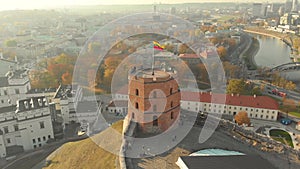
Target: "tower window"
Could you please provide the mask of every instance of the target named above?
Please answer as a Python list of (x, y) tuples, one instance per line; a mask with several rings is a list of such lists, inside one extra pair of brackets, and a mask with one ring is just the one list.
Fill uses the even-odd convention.
[(138, 109), (139, 109), (139, 105), (137, 101), (135, 104), (135, 108)]
[(170, 102), (171, 105), (171, 109), (173, 106), (173, 101), (171, 101), (171, 104)]
[(16, 131), (20, 130), (19, 129), (18, 124), (14, 125), (15, 132)]
[(170, 96), (173, 92), (173, 88), (170, 88)]
[(135, 117), (135, 113), (132, 113), (132, 119), (136, 118)]
[(136, 96), (139, 96), (139, 90), (137, 89), (135, 90)]
[(158, 126), (158, 120), (157, 116), (153, 116), (153, 126)]
[(171, 112), (171, 119), (174, 119), (174, 114), (175, 113)]

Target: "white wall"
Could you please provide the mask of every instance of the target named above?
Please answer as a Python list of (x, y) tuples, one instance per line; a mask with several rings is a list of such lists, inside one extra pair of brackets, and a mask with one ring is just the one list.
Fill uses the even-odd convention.
[(276, 121), (277, 119), (278, 114), (278, 110), (263, 109), (259, 108), (249, 107), (238, 106), (230, 105), (217, 104), (207, 103), (198, 102), (190, 101), (181, 101), (181, 108), (189, 111), (200, 112), (198, 111), (207, 112), (218, 113), (222, 113), (230, 115), (234, 115), (239, 112), (241, 111), (245, 111), (248, 113), (248, 117), (251, 118), (261, 119), (268, 120)]

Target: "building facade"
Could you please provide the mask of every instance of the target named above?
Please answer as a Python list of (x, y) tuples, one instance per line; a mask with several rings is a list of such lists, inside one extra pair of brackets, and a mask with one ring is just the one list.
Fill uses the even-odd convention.
[[(266, 96), (250, 96), (240, 95), (218, 94), (214, 94), (217, 99), (212, 101), (212, 96), (210, 93), (192, 92), (182, 92), (183, 97), (181, 103), (181, 108), (190, 111), (197, 112), (216, 113), (235, 116), (239, 112), (243, 111), (247, 112), (249, 118), (268, 120), (272, 121), (276, 121), (278, 117), (279, 106), (277, 102), (271, 98)], [(223, 98), (226, 100), (218, 100), (218, 98)]]
[(21, 99), (26, 98), (26, 94), (31, 90), (31, 87), (29, 79), (27, 70), (16, 70), (12, 71), (8, 71), (5, 77), (0, 77), (0, 107), (5, 107), (13, 105), (16, 105), (17, 100)]
[(53, 128), (52, 123), (51, 114), (47, 99), (44, 97), (36, 97), (33, 98), (18, 100), (16, 108), (15, 106), (6, 107), (1, 109), (0, 120), (0, 157), (6, 157), (20, 152), (25, 151), (31, 150), (42, 146), (46, 144), (49, 139), (54, 138)]

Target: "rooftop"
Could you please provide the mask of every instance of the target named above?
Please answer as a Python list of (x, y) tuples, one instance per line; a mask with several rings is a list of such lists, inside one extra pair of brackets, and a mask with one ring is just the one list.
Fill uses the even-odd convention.
[[(187, 101), (202, 102), (211, 103), (222, 104), (239, 106), (248, 107), (253, 107), (257, 108), (270, 109), (277, 110), (279, 109), (279, 105), (276, 100), (273, 99), (267, 96), (255, 96), (241, 95), (237, 95), (223, 94), (215, 93), (211, 95), (210, 93), (192, 92), (183, 91), (181, 92), (182, 100)], [(212, 97), (213, 95), (213, 99), (212, 101)]]
[(48, 103), (46, 98), (43, 96), (41, 97), (35, 97), (26, 99), (18, 100), (17, 103), (17, 113), (22, 112), (38, 109), (46, 107), (48, 107)]
[(140, 72), (136, 75), (138, 79), (139, 78), (166, 78), (171, 77), (169, 76), (171, 75), (166, 72), (160, 70), (156, 70), (152, 71), (151, 69), (146, 69)]
[(199, 169), (199, 166), (205, 166), (205, 169), (231, 169), (235, 168), (242, 169), (252, 169), (258, 167), (258, 168), (269, 169), (274, 169), (274, 166), (269, 162), (265, 160), (258, 156), (252, 155), (237, 155), (233, 156), (184, 156), (179, 158), (185, 163), (185, 164), (187, 168), (192, 169)]
[(56, 92), (55, 96), (54, 97), (54, 98), (58, 98), (67, 97), (71, 98), (75, 92), (73, 91), (76, 91), (78, 87), (77, 85), (60, 85)]

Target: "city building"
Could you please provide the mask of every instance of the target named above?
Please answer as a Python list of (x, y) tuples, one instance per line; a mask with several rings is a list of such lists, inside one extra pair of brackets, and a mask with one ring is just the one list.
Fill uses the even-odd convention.
[(116, 101), (111, 101), (109, 105), (108, 104), (107, 109), (109, 113), (113, 113), (117, 115), (119, 115), (126, 116), (128, 112), (128, 100), (114, 100)]
[(298, 0), (292, 0), (292, 7), (291, 12), (298, 12)]
[(17, 100), (20, 99), (26, 98), (26, 93), (31, 90), (31, 87), (28, 75), (28, 71), (24, 69), (20, 69), (18, 70), (13, 70), (6, 72), (6, 76), (2, 77), (0, 77), (0, 107), (6, 107), (12, 105), (16, 105)]
[(179, 115), (180, 111), (180, 93), (178, 85), (175, 79), (173, 78), (171, 73), (163, 71), (156, 69), (152, 71), (151, 69), (144, 69), (129, 76), (129, 82), (128, 89), (129, 93), (128, 110), (128, 117), (133, 121), (137, 122), (139, 128), (142, 132), (149, 133), (159, 133), (167, 130), (176, 120)]
[[(277, 120), (279, 107), (278, 103), (273, 99), (269, 97), (265, 96), (250, 96), (242, 95), (220, 94), (214, 94), (214, 100), (212, 100), (212, 93), (196, 92), (184, 92), (183, 90), (182, 95), (181, 108), (190, 111), (197, 112), (218, 113), (235, 116), (239, 111), (244, 111), (248, 113), (248, 117), (258, 119), (268, 120), (275, 121)], [(222, 100), (221, 98), (226, 98), (226, 100)]]
[(20, 100), (19, 99), (16, 106), (12, 106), (0, 108), (0, 158), (10, 156), (25, 151), (31, 150), (42, 146), (46, 144), (49, 139), (53, 139), (54, 137), (51, 114), (50, 108), (47, 99), (44, 97), (37, 97)]
[(78, 104), (82, 99), (82, 90), (81, 86), (77, 85), (60, 85), (57, 90), (55, 95), (52, 100), (55, 104), (56, 110), (58, 112), (57, 115), (61, 117), (62, 117), (64, 125), (73, 122), (78, 122), (77, 115), (76, 117), (76, 112), (75, 108), (79, 107), (78, 106)]
[(262, 14), (262, 3), (253, 3), (252, 10), (252, 15), (256, 17), (260, 17)]

